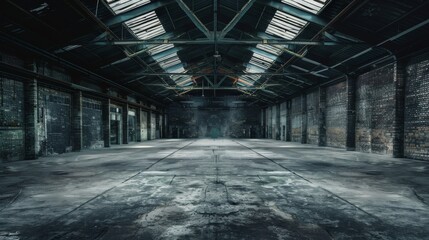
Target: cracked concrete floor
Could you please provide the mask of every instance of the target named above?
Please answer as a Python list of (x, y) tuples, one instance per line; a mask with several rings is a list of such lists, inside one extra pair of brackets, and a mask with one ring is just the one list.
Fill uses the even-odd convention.
[(395, 159), (383, 156), (263, 139), (169, 139), (117, 146), (108, 149), (92, 150), (43, 158), (33, 161), (23, 161), (0, 164), (0, 240), (19, 239), (429, 239), (429, 162), (406, 159)]

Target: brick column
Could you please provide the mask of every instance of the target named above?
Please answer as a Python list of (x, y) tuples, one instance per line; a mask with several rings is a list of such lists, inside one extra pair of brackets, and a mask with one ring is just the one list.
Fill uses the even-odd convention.
[(104, 147), (110, 147), (111, 143), (110, 145), (110, 99), (105, 99), (107, 100), (103, 100), (102, 105), (102, 113), (103, 131)]
[(354, 151), (356, 147), (356, 77), (354, 76), (349, 76), (346, 83), (347, 85), (347, 114), (346, 121), (347, 119), (346, 140), (346, 150), (349, 151)]
[(167, 120), (167, 115), (165, 112), (163, 115), (163, 129), (162, 138), (166, 138), (167, 136), (167, 131), (168, 127)]
[(276, 140), (280, 140), (281, 138), (281, 134), (280, 117), (280, 104), (275, 105), (276, 107), (276, 117), (275, 115), (276, 119), (275, 121), (276, 123)]
[(141, 130), (141, 108), (137, 108), (136, 111), (136, 137), (137, 142), (141, 142), (142, 141)]
[(291, 137), (292, 133), (291, 124), (292, 123), (291, 118), (291, 100), (288, 100), (286, 103), (286, 141), (291, 141)]
[(261, 109), (261, 118), (262, 122), (261, 125), (262, 129), (260, 130), (262, 130), (261, 133), (263, 138), (267, 138), (266, 131), (266, 109)]
[(320, 87), (319, 88), (319, 144), (317, 145), (322, 146), (326, 146), (326, 120), (326, 88)]
[(72, 100), (72, 143), (73, 151), (79, 151), (81, 150), (83, 145), (82, 122), (82, 92), (80, 91), (76, 91), (73, 93)]
[(302, 144), (306, 144), (307, 142), (307, 100), (306, 95), (304, 92), (301, 96), (301, 109), (302, 113), (301, 130), (301, 142)]
[(122, 136), (123, 138), (122, 143), (124, 144), (128, 144), (129, 141), (128, 140), (129, 127), (128, 124), (128, 112), (129, 108), (128, 103), (127, 103), (123, 105), (122, 118)]
[(398, 158), (404, 157), (404, 128), (405, 110), (404, 112), (405, 106), (405, 92), (406, 70), (406, 64), (401, 61), (397, 61), (395, 65), (394, 77), (395, 89), (395, 116), (393, 124), (394, 125), (393, 130), (393, 157)]
[(151, 136), (151, 128), (152, 130), (151, 121), (151, 115), (154, 114), (150, 111), (148, 111), (147, 114), (147, 137), (148, 139), (146, 140), (153, 140)]
[(24, 123), (25, 129), (25, 149), (24, 158), (29, 160), (32, 159), (37, 159), (38, 156), (37, 151), (38, 140), (37, 131), (37, 116), (38, 118), (37, 109), (37, 80), (33, 79), (28, 81), (24, 83), (24, 107), (25, 119), (24, 117), (25, 125)]

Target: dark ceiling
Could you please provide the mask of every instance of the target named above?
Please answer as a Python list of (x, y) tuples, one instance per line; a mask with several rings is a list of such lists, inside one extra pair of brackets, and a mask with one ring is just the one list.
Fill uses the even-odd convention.
[[(242, 96), (264, 104), (281, 101), (305, 90), (348, 75), (356, 74), (396, 58), (404, 58), (428, 47), (427, 38), (429, 31), (429, 0), (333, 0), (329, 1), (307, 0), (325, 5), (316, 13), (277, 0), (164, 0), (140, 1), (143, 5), (118, 13), (108, 6), (120, 2), (139, 4), (136, 0), (33, 0), (5, 0), (1, 9), (1, 26), (2, 43), (12, 44), (19, 40), (112, 81), (119, 85), (166, 103), (192, 96)], [(149, 39), (140, 39), (127, 22), (154, 11), (165, 32)], [(293, 25), (305, 20), (305, 24), (290, 40), (268, 32), (273, 19), (284, 15), (291, 16)], [(150, 49), (159, 45), (173, 47), (160, 55), (152, 54)], [(277, 55), (265, 50), (264, 46), (282, 50)], [(176, 66), (183, 67), (184, 71), (171, 74)], [(286, 29), (285, 34), (290, 33), (286, 21), (279, 24)], [(160, 67), (172, 60), (173, 68)], [(136, 27), (150, 27), (150, 21)], [(168, 53), (173, 54), (171, 59), (162, 59)], [(257, 69), (257, 73), (248, 72), (250, 68)], [(291, 0), (299, 3), (307, 1)], [(270, 59), (268, 65), (264, 60)]]

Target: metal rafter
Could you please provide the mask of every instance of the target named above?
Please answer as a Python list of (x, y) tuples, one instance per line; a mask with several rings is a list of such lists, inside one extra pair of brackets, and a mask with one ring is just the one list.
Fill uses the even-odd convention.
[(250, 8), (256, 0), (249, 0), (242, 8), (234, 17), (224, 28), (219, 35), (219, 38), (223, 38), (227, 35), (229, 31), (233, 29), (235, 26), (246, 13)]
[(185, 13), (189, 18), (195, 25), (206, 37), (210, 39), (211, 37), (211, 35), (208, 29), (207, 28), (198, 18), (185, 3), (181, 0), (176, 0), (176, 2), (179, 6)]
[[(244, 40), (234, 39), (219, 39), (215, 42), (218, 44), (225, 45), (253, 45), (258, 44), (281, 45), (302, 45), (325, 46), (350, 45), (367, 45), (366, 43), (346, 42), (326, 41), (304, 40), (297, 40), (275, 39), (263, 39), (259, 40), (251, 39)], [(87, 44), (102, 46), (111, 45), (140, 45), (163, 44), (172, 44), (195, 45), (210, 45), (215, 43), (214, 39), (189, 40), (185, 39), (181, 40), (155, 39), (150, 39), (146, 40), (127, 40), (105, 41), (95, 41)]]

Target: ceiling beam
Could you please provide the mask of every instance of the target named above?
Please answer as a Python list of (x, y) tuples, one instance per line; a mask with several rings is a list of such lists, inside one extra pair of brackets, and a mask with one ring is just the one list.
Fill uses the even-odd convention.
[[(182, 73), (168, 72), (161, 72), (157, 73), (151, 72), (141, 72), (139, 73), (134, 73), (126, 74), (124, 75), (131, 76), (212, 76), (216, 73), (209, 72), (211, 73), (201, 72)], [(255, 75), (268, 76), (282, 76), (289, 75), (293, 76), (298, 75), (311, 75), (311, 73), (305, 73), (301, 74), (297, 73), (271, 73), (267, 72), (259, 73), (248, 73), (240, 72), (226, 73), (218, 72), (217, 75), (226, 76), (251, 76)]]
[(184, 0), (176, 0), (176, 2), (179, 6), (185, 13), (189, 18), (195, 25), (206, 37), (210, 39), (211, 37), (211, 35), (208, 29), (207, 28), (189, 8), (183, 1)]
[(235, 27), (235, 26), (246, 13), (251, 7), (256, 0), (249, 0), (227, 25), (224, 28), (221, 32), (219, 36), (219, 38), (223, 38), (227, 35), (229, 31)]
[[(263, 39), (259, 40), (253, 39), (246, 40), (224, 39), (220, 39), (216, 41), (217, 44), (228, 45), (253, 45), (258, 44), (281, 45), (302, 45), (325, 46), (348, 45), (368, 45), (364, 43), (346, 42), (324, 41), (299, 40), (271, 39)], [(87, 44), (94, 45), (102, 46), (119, 45), (141, 45), (164, 44), (172, 44), (195, 45), (210, 45), (216, 42), (212, 39), (190, 40), (178, 40), (156, 39), (150, 39), (146, 40), (127, 40), (105, 41), (94, 41)]]

